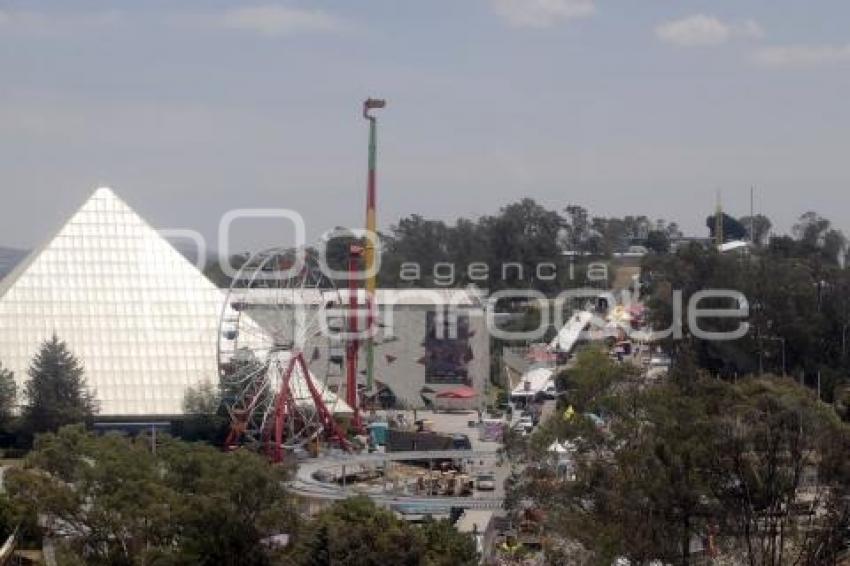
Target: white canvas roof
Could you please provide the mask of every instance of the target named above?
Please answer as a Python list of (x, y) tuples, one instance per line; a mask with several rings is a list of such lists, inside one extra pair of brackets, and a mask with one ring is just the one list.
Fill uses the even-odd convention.
[(529, 396), (533, 396), (545, 390), (549, 384), (554, 372), (551, 368), (539, 367), (530, 370), (523, 375), (518, 385), (512, 390), (511, 395), (516, 397)]
[(559, 331), (550, 344), (551, 348), (559, 350), (563, 352), (570, 352), (581, 337), (583, 331), (588, 327), (594, 316), (590, 311), (576, 311)]

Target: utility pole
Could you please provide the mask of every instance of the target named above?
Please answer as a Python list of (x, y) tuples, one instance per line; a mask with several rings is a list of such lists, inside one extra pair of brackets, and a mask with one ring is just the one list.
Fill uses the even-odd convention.
[(724, 242), (723, 233), (723, 214), (721, 202), (721, 195), (719, 190), (717, 190), (715, 224), (715, 232), (716, 244), (719, 249)]
[(375, 242), (377, 238), (376, 215), (376, 171), (377, 149), (377, 119), (370, 114), (370, 110), (384, 108), (386, 104), (385, 100), (368, 98), (363, 105), (363, 115), (369, 122), (368, 169), (366, 213), (366, 229), (368, 233), (365, 248), (365, 268), (368, 275), (366, 283), (367, 317), (366, 362), (367, 378), (366, 389), (369, 394), (373, 393), (374, 383), (374, 337), (376, 276), (372, 273), (375, 262)]
[(754, 206), (754, 186), (750, 186), (750, 240), (751, 244), (755, 245), (755, 229)]

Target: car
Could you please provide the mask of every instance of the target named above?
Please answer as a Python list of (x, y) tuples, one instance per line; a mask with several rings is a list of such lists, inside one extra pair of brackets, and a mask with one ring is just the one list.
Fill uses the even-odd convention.
[(518, 423), (511, 428), (512, 432), (516, 435), (523, 437), (530, 435), (530, 429), (526, 428), (527, 427)]
[(522, 416), (516, 423), (513, 427), (515, 431), (516, 430), (526, 433), (530, 433), (534, 427), (534, 423), (531, 416)]
[(495, 490), (496, 486), (496, 481), (494, 473), (481, 473), (476, 476), (476, 480), (475, 484), (477, 489), (481, 491), (490, 491)]

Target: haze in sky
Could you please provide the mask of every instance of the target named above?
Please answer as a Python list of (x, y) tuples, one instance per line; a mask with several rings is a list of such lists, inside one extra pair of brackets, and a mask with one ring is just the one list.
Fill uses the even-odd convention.
[[(529, 195), (551, 208), (581, 203), (597, 215), (644, 214), (678, 221), (689, 233), (702, 235), (718, 189), (730, 215), (749, 213), (749, 186), (756, 185), (756, 207), (786, 231), (802, 211), (816, 210), (850, 233), (850, 203), (850, 5), (844, 0), (809, 2), (768, 0), (702, 1), (509, 0), (221, 2), (0, 1), (0, 245), (31, 247), (43, 241), (99, 185), (108, 185), (156, 227), (197, 229), (213, 241), (221, 214), (238, 207), (286, 207), (303, 214), (311, 239), (333, 225), (363, 226), (367, 129), (359, 108), (366, 96), (386, 97), (389, 106), (380, 114), (379, 219), (382, 228), (410, 213), (449, 220), (492, 213), (503, 205)], [(272, 243), (285, 229), (260, 222), (240, 225), (236, 238), (245, 247)]]

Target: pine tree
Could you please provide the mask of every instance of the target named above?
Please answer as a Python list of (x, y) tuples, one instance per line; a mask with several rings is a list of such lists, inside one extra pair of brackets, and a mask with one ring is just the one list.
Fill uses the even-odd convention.
[(12, 412), (16, 403), (16, 385), (13, 372), (5, 368), (0, 363), (0, 428), (6, 428), (6, 426), (12, 418)]
[(27, 402), (23, 411), (24, 429), (32, 433), (58, 430), (63, 425), (85, 422), (92, 417), (96, 409), (93, 397), (87, 389), (82, 365), (70, 351), (65, 343), (54, 334), (51, 339), (43, 343), (28, 371), (30, 379), (25, 386), (25, 395)]

